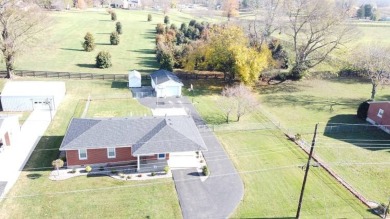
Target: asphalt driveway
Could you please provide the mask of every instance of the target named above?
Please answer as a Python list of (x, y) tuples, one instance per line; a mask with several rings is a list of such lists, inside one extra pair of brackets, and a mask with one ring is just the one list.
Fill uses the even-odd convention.
[[(213, 132), (209, 131), (202, 131), (201, 134), (209, 150), (203, 153), (211, 174), (208, 179), (202, 182), (195, 168), (178, 170), (173, 170), (173, 177), (177, 190), (182, 212), (184, 218), (227, 218), (236, 208), (242, 199), (244, 192), (244, 187), (239, 175), (222, 147)], [(196, 110), (188, 99), (184, 97), (180, 98), (159, 98), (157, 104), (156, 98), (145, 98), (139, 99), (140, 103), (150, 108), (166, 108), (183, 107), (190, 113), (197, 125), (204, 125), (204, 122)], [(218, 159), (214, 158), (218, 155)]]

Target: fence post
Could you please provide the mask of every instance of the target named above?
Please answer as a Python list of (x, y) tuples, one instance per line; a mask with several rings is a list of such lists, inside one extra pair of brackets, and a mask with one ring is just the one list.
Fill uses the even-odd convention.
[(68, 77), (70, 80), (70, 72), (68, 72)]
[(79, 77), (81, 81), (81, 73), (79, 73)]
[(48, 78), (48, 72), (46, 70), (46, 78)]
[(116, 75), (114, 73), (114, 82), (116, 79)]
[(103, 80), (105, 80), (105, 74), (103, 74)]

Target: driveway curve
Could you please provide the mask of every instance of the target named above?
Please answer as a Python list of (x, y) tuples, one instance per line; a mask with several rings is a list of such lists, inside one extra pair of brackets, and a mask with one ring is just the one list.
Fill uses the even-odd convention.
[[(211, 175), (202, 183), (196, 169), (188, 169), (172, 170), (173, 176), (183, 216), (185, 219), (200, 218), (226, 218), (230, 216), (243, 198), (244, 190), (243, 183), (237, 171), (213, 132), (209, 131), (202, 131), (201, 135), (209, 150), (203, 153)], [(156, 102), (156, 98), (149, 97), (140, 99), (140, 103), (152, 109), (159, 108), (185, 108), (190, 113), (197, 125), (205, 125), (205, 123), (189, 100), (185, 97), (179, 98), (159, 98), (157, 107)], [(214, 159), (217, 155), (218, 159)]]

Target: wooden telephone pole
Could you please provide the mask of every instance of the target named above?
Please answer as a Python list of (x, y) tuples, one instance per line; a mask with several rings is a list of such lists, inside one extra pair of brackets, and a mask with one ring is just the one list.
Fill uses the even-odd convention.
[(299, 219), (300, 215), (301, 207), (303, 199), (304, 191), (306, 183), (309, 170), (310, 166), (310, 163), (314, 149), (314, 148), (316, 141), (316, 137), (317, 133), (318, 123), (315, 125), (315, 129), (313, 138), (310, 150), (308, 161), (307, 161), (305, 173), (302, 186), (299, 200), (298, 207), (296, 215), (296, 218)]

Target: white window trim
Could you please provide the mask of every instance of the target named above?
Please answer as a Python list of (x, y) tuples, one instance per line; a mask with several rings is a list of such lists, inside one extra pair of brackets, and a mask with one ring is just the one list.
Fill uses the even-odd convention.
[[(79, 149), (78, 152), (79, 160), (87, 160), (88, 158), (88, 154), (87, 149)], [(81, 150), (85, 150), (85, 154), (86, 154), (85, 158), (83, 158), (79, 155), (81, 155), (80, 151), (81, 153)]]
[(161, 159), (159, 155), (160, 155), (162, 154), (157, 154), (157, 159), (160, 160), (166, 159), (166, 154), (165, 153), (161, 153), (165, 156), (162, 158)]
[(383, 109), (379, 109), (377, 116), (381, 118), (382, 118), (384, 111)]
[[(107, 157), (110, 158), (116, 158), (116, 148), (107, 148)], [(114, 155), (112, 156), (110, 156), (109, 151), (109, 149), (114, 149)]]

